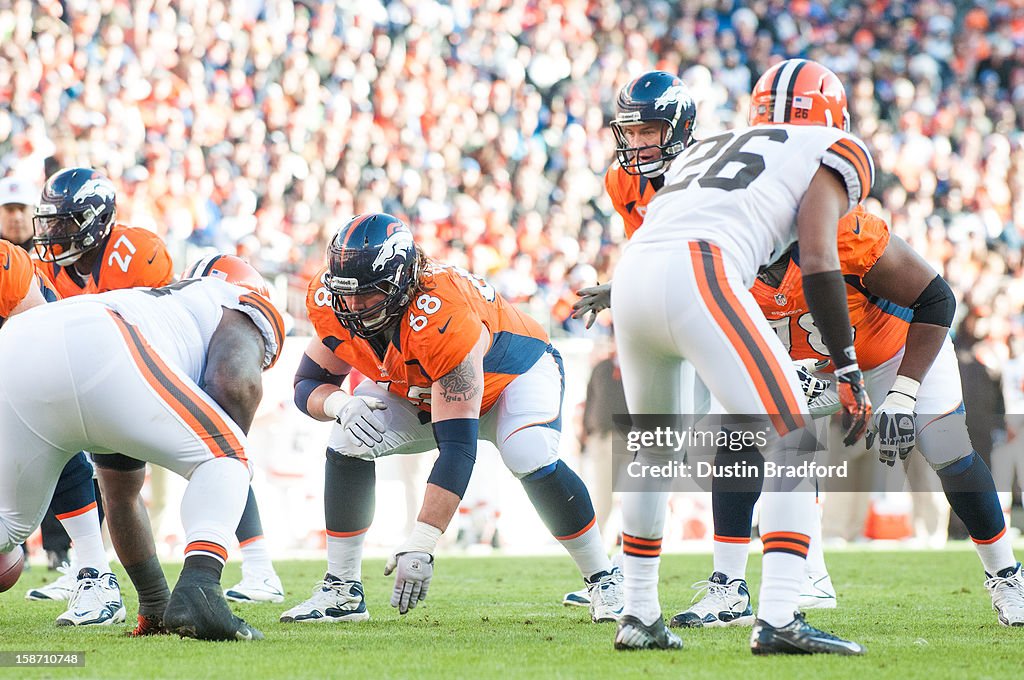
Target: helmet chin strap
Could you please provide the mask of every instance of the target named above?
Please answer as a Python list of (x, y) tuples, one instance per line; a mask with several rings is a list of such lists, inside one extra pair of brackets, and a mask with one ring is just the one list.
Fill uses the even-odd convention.
[(643, 176), (649, 178), (653, 178), (661, 176), (666, 170), (668, 165), (663, 158), (659, 158), (656, 160), (638, 164), (638, 169)]
[(81, 257), (85, 252), (81, 250), (77, 249), (54, 259), (54, 263), (66, 268), (71, 266), (78, 262)]

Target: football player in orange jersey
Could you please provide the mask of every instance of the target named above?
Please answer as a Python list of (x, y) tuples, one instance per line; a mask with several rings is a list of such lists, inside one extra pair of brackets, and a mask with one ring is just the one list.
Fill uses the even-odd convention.
[(36, 271), (27, 253), (16, 245), (6, 240), (0, 240), (0, 329), (8, 318), (33, 307), (46, 303), (52, 294), (52, 289), (48, 289), (48, 283)]
[[(987, 589), (1002, 625), (1024, 626), (1024, 578), (1013, 552), (992, 475), (974, 451), (968, 435), (957, 360), (948, 333), (955, 311), (955, 299), (945, 280), (898, 236), (891, 234), (886, 222), (859, 206), (839, 221), (838, 243), (857, 355), (864, 370), (865, 385), (872, 402), (882, 404), (875, 413), (867, 445), (877, 438), (880, 461), (890, 466), (906, 458), (917, 445), (938, 476), (952, 509), (966, 526), (985, 569)], [(794, 360), (820, 361), (831, 372), (828, 353), (806, 304), (801, 278), (797, 245), (760, 272), (751, 292)], [(722, 526), (738, 528), (731, 535), (749, 537), (751, 513), (759, 493), (731, 493), (729, 505), (715, 504), (716, 537)], [(692, 626), (696, 620), (694, 607), (673, 617), (674, 624)], [(728, 579), (743, 579), (746, 565), (745, 550)], [(720, 559), (718, 553), (730, 547), (716, 541), (716, 570)]]
[[(362, 543), (374, 513), (375, 459), (383, 455), (419, 453), (439, 448), (414, 531), (389, 559), (384, 573), (397, 575), (391, 602), (403, 614), (425, 598), (432, 575), (435, 547), (460, 503), (472, 473), (480, 437), (495, 443), (506, 466), (518, 479), (549, 530), (573, 557), (590, 590), (593, 621), (615, 621), (621, 610), (620, 576), (605, 553), (587, 487), (558, 456), (564, 379), (560, 356), (539, 324), (510, 305), (483, 280), (461, 269), (429, 259), (416, 246), (408, 226), (389, 214), (358, 215), (340, 229), (329, 246), (329, 263), (309, 284), (306, 307), (316, 331), (295, 377), (295, 403), (315, 420), (336, 422), (328, 442), (325, 489), (328, 554), (327, 574), (308, 600), (283, 613), (283, 622), (362, 621), (368, 618), (361, 580)], [(351, 368), (368, 377), (350, 395), (338, 388)]]
[[(139, 287), (161, 287), (173, 281), (173, 265), (165, 244), (155, 233), (116, 223), (116, 192), (113, 184), (102, 174), (90, 168), (68, 168), (55, 173), (46, 181), (35, 212), (33, 241), (43, 269), (62, 297)], [(159, 621), (170, 593), (156, 558), (149, 517), (140, 495), (145, 476), (145, 462), (123, 455), (112, 455), (95, 459), (114, 546), (140, 596), (139, 626), (133, 633), (142, 634), (160, 630)], [(243, 580), (225, 593), (232, 601), (283, 601), (283, 589), (270, 560), (255, 498), (251, 490), (236, 534), (243, 551)], [(65, 592), (82, 589), (75, 581), (77, 568), (73, 568), (55, 584), (28, 592), (31, 599), (55, 599)], [(66, 513), (79, 522), (98, 526), (99, 519), (93, 510), (82, 513)], [(89, 615), (67, 616), (76, 625), (97, 618)], [(85, 543), (85, 537), (72, 536), (78, 552)]]
[[(610, 125), (616, 141), (616, 163), (609, 167), (604, 180), (606, 189), (615, 209), (623, 219), (627, 240), (641, 226), (647, 205), (664, 183), (664, 173), (671, 161), (692, 142), (696, 108), (694, 101), (680, 79), (664, 71), (652, 71), (643, 74), (623, 87), (616, 101), (617, 113)], [(574, 306), (573, 319), (589, 314), (587, 329), (594, 324), (598, 313), (610, 306), (611, 282), (577, 290), (580, 299)]]

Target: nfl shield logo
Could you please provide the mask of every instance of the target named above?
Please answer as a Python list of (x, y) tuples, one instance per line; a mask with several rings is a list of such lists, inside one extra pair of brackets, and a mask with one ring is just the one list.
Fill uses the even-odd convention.
[(786, 305), (787, 301), (786, 296), (782, 293), (777, 293), (774, 297), (776, 304), (781, 307)]

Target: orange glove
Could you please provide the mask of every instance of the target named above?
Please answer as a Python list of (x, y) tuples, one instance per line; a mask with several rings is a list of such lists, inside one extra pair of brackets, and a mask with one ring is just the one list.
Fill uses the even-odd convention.
[(858, 365), (855, 363), (835, 371), (837, 389), (842, 411), (842, 426), (845, 432), (843, 441), (845, 446), (851, 446), (863, 437), (869, 424), (872, 412), (872, 407), (864, 385), (863, 376)]

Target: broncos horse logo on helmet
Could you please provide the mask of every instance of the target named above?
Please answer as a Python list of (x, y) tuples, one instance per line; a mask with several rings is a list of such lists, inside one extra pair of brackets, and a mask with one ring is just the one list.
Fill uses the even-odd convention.
[(69, 266), (79, 259), (84, 253), (102, 246), (109, 235), (116, 217), (115, 190), (109, 179), (102, 174), (89, 168), (72, 168), (59, 171), (50, 177), (45, 184), (33, 219), (34, 233), (33, 242), (41, 260), (63, 266)]
[[(683, 151), (691, 142), (696, 112), (694, 100), (680, 79), (664, 71), (652, 71), (642, 75), (622, 88), (617, 99), (617, 113), (610, 125), (616, 140), (616, 156), (620, 166), (630, 175), (659, 176), (667, 169), (669, 162)], [(626, 127), (642, 125), (650, 123), (662, 123), (662, 128), (659, 143), (638, 146), (630, 143), (625, 132)]]
[(419, 258), (411, 231), (403, 222), (394, 216), (382, 213), (375, 213), (355, 217), (338, 230), (328, 248), (329, 267), (323, 282), (332, 296), (332, 305), (339, 322), (356, 336), (368, 338), (391, 326), (409, 304), (419, 273)]

